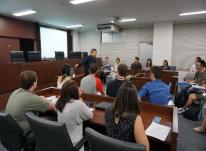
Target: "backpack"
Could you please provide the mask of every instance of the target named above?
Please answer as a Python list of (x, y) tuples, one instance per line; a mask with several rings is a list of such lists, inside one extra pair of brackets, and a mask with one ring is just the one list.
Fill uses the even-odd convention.
[(188, 87), (184, 89), (176, 95), (174, 102), (175, 106), (179, 108), (183, 107), (186, 103), (190, 94), (194, 93), (197, 94), (202, 94), (202, 92), (198, 89), (194, 89), (196, 88), (189, 89), (192, 87)]
[(183, 107), (186, 103), (188, 99), (189, 94), (188, 94), (187, 90), (190, 88), (186, 88), (184, 89), (176, 95), (174, 102), (175, 106), (179, 108)]
[(197, 121), (198, 120), (198, 116), (202, 107), (202, 106), (201, 102), (200, 104), (197, 104), (193, 103), (193, 104), (189, 109), (184, 112), (183, 111), (183, 115), (184, 117), (194, 121)]
[(206, 100), (206, 98), (203, 94), (204, 97), (200, 98), (202, 99), (198, 101), (193, 103), (191, 107), (183, 113), (183, 116), (189, 119), (194, 121), (198, 120), (198, 117), (203, 106)]

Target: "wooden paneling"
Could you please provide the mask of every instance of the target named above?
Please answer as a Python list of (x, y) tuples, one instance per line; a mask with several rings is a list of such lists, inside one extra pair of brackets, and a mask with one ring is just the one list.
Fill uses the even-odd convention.
[(0, 64), (6, 63), (10, 63), (11, 62), (10, 59), (10, 51), (19, 50), (20, 50), (20, 46), (19, 39), (11, 38), (0, 37)]
[(4, 93), (6, 94), (1, 94), (0, 97), (0, 111), (5, 111), (6, 107), (10, 94), (11, 93)]
[(19, 84), (19, 65), (17, 64), (3, 64), (5, 65), (0, 65), (0, 94), (12, 91), (18, 88)]
[(0, 64), (3, 64), (10, 63), (10, 51), (16, 50), (20, 50), (20, 38), (33, 39), (34, 41), (35, 46), (35, 50), (39, 50), (40, 46), (39, 41), (40, 43), (39, 33), (38, 29), (39, 27), (38, 23), (35, 23), (18, 20), (12, 18), (1, 16), (0, 17)]
[(11, 18), (4, 17), (0, 16), (0, 36), (9, 37), (21, 38), (36, 39), (37, 37), (37, 25), (39, 24), (28, 22), (22, 21)]

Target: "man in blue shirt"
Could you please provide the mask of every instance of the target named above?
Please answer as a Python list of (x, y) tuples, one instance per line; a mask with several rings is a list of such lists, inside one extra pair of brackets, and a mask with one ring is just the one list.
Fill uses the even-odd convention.
[(161, 80), (162, 74), (162, 69), (159, 67), (155, 66), (151, 68), (150, 75), (151, 82), (146, 83), (143, 87), (139, 92), (138, 95), (140, 99), (141, 100), (144, 96), (148, 97), (150, 102), (154, 104), (165, 105), (167, 105), (169, 101), (170, 95), (170, 87)]
[(90, 55), (84, 58), (80, 63), (81, 64), (76, 64), (75, 67), (76, 68), (84, 65), (85, 75), (88, 75), (89, 74), (89, 70), (90, 66), (92, 63), (96, 63), (96, 60), (97, 50), (93, 48), (90, 52)]

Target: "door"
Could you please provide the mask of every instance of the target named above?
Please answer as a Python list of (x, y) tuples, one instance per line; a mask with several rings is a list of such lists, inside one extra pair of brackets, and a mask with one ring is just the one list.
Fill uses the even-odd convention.
[(152, 60), (153, 50), (153, 45), (145, 43), (139, 43), (139, 55), (140, 61), (142, 64), (143, 69), (146, 65), (146, 62), (148, 58), (151, 58)]
[(10, 63), (11, 61), (10, 56), (10, 52), (12, 51), (16, 51), (20, 50), (19, 39), (11, 38), (0, 37), (0, 64)]

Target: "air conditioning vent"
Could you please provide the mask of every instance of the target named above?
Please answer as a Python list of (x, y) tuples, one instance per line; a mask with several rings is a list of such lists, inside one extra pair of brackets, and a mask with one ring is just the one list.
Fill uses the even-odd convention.
[(97, 31), (106, 32), (119, 32), (119, 27), (117, 25), (113, 24), (99, 24), (101, 25), (97, 25)]

